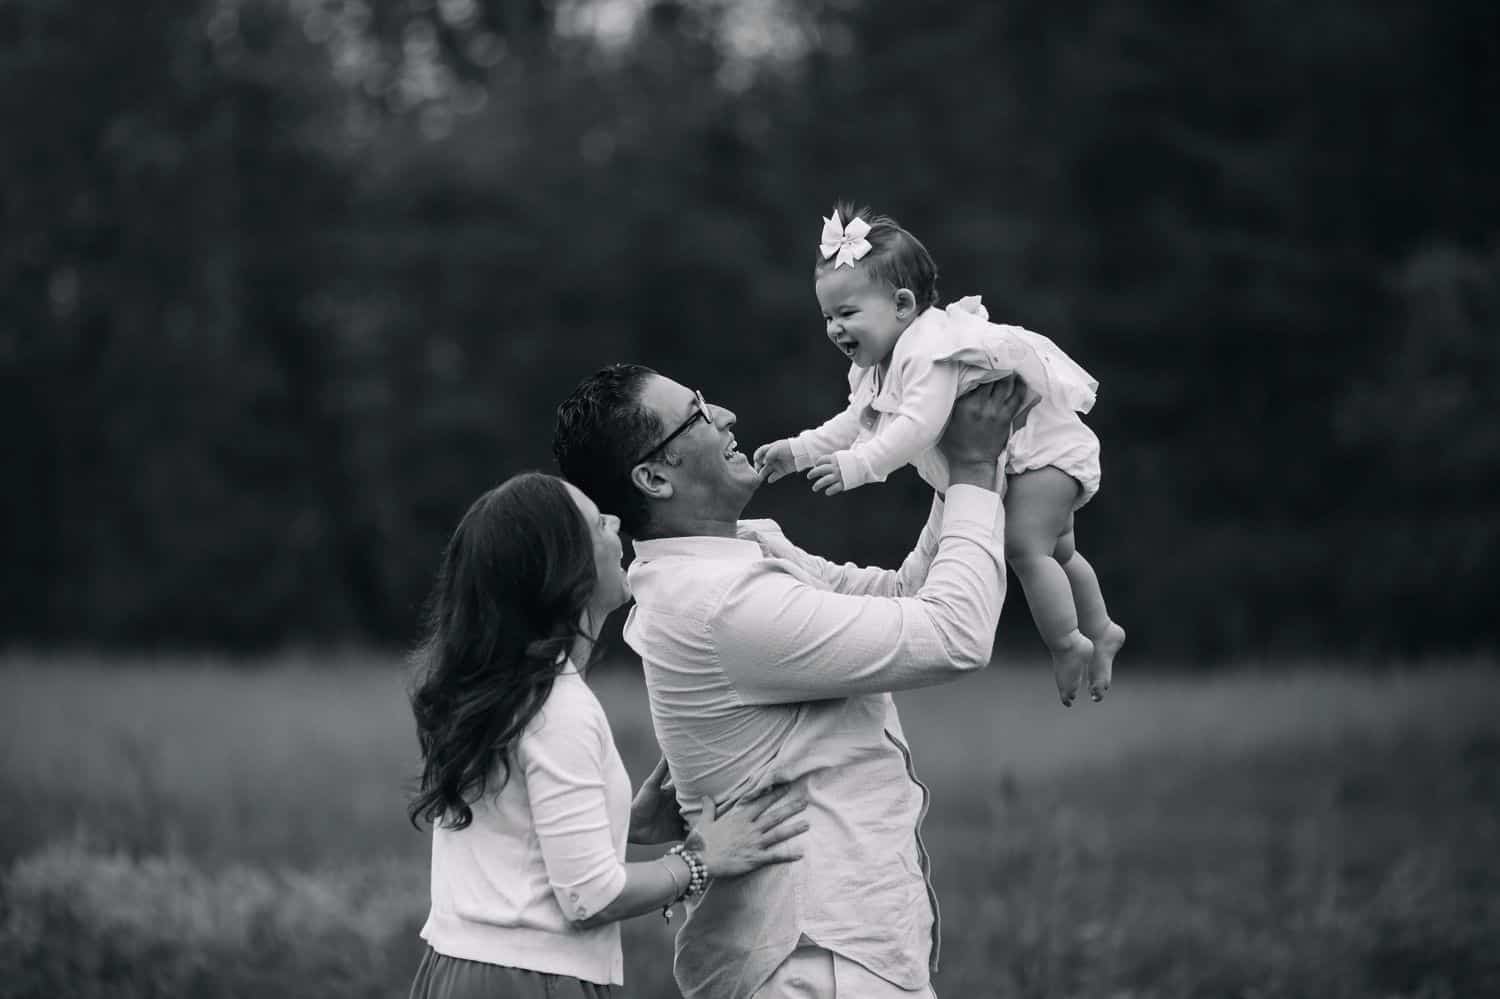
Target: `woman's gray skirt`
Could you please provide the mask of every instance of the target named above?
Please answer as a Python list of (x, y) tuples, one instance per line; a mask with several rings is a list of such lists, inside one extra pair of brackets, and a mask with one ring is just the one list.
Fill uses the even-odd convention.
[(611, 986), (597, 984), (566, 976), (466, 960), (439, 954), (429, 946), (424, 953), (409, 995), (411, 999), (609, 999), (615, 995)]

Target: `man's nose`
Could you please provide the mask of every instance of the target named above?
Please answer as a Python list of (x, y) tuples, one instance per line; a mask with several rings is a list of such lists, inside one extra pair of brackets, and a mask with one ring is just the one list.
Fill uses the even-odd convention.
[(715, 404), (710, 404), (715, 413), (715, 426), (720, 429), (725, 430), (731, 429), (736, 425), (737, 417), (735, 413), (722, 406)]

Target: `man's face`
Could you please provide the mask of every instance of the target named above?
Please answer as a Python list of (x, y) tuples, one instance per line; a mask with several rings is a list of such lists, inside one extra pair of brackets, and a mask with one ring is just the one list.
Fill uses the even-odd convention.
[[(661, 473), (672, 480), (676, 493), (690, 500), (692, 516), (697, 518), (736, 520), (761, 480), (748, 458), (739, 451), (733, 432), (737, 417), (733, 412), (710, 403), (711, 423), (700, 418), (662, 450), (682, 459), (676, 466), (661, 465)], [(691, 389), (663, 376), (655, 375), (646, 380), (639, 398), (640, 403), (655, 412), (660, 421), (664, 436), (691, 418), (698, 409), (695, 393)], [(662, 452), (652, 457), (659, 460)]]

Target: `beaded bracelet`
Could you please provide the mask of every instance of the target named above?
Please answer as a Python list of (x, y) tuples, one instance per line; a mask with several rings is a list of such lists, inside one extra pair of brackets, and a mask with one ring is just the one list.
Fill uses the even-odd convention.
[[(670, 921), (674, 906), (679, 902), (702, 893), (706, 887), (708, 878), (705, 865), (700, 854), (680, 843), (670, 848), (661, 859), (665, 861), (666, 856), (678, 855), (687, 865), (689, 870), (689, 879), (687, 885), (680, 894), (663, 908), (664, 919)], [(675, 875), (668, 866), (676, 891), (677, 881)]]
[(702, 893), (707, 886), (708, 878), (706, 866), (700, 853), (689, 848), (684, 843), (679, 843), (669, 849), (667, 853), (678, 855), (688, 864), (691, 874), (689, 883), (684, 893), (684, 898), (691, 897)]

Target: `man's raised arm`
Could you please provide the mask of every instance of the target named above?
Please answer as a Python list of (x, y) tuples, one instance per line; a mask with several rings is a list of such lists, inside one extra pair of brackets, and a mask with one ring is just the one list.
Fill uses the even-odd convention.
[(788, 560), (838, 593), (853, 595), (899, 596), (915, 594), (925, 581), (931, 563), (936, 553), (942, 524), (943, 506), (941, 498), (935, 495), (927, 520), (920, 533), (916, 545), (905, 557), (900, 568), (895, 570), (872, 566), (861, 566), (851, 562), (837, 563), (806, 551), (791, 541), (773, 520), (742, 520), (740, 536), (757, 542), (768, 555)]
[(1013, 378), (981, 386), (959, 401), (940, 445), (949, 463), (951, 477), (935, 554), (925, 582), (911, 597), (860, 596), (829, 592), (807, 584), (769, 563), (728, 590), (713, 618), (712, 637), (723, 666), (742, 698), (751, 703), (794, 702), (902, 689), (939, 683), (988, 664), (1005, 587), (1001, 462), (1012, 423), (1025, 409), (1026, 387)]

